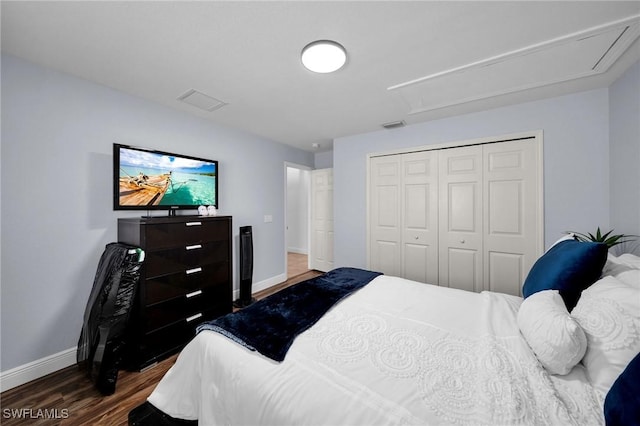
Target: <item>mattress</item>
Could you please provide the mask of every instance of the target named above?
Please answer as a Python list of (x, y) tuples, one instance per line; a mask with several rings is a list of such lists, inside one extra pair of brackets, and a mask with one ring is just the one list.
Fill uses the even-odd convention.
[(312, 327), (296, 339), (282, 362), (276, 362), (246, 348), (215, 332), (203, 331), (190, 342), (148, 399), (152, 405), (174, 418), (198, 421), (200, 425), (236, 424), (267, 425), (329, 424), (334, 425), (414, 424), (418, 425), (467, 424), (575, 424), (580, 425), (603, 424), (602, 405), (580, 363), (566, 376), (551, 376), (541, 365), (519, 331), (516, 318), (522, 298), (493, 292), (474, 293), (419, 283), (395, 277), (379, 276), (366, 286), (337, 304)]

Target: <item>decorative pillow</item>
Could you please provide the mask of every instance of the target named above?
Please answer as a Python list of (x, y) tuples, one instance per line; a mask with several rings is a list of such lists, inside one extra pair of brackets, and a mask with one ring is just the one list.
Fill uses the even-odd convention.
[(583, 292), (578, 304), (572, 312), (572, 316), (576, 319), (586, 334), (587, 340), (587, 350), (582, 361), (593, 385), (603, 399), (616, 379), (640, 350), (640, 289), (626, 284), (611, 276), (605, 276)]
[(607, 426), (619, 426), (640, 425), (640, 352), (629, 364), (622, 373), (616, 380), (607, 394), (604, 404), (604, 411), (605, 421)]
[(550, 374), (567, 375), (571, 370), (583, 357), (587, 348), (587, 342), (585, 334), (577, 322), (570, 316), (558, 291), (554, 290), (545, 290), (536, 293), (524, 300), (519, 309), (517, 319), (520, 331), (542, 365)]
[(601, 243), (581, 242), (574, 240), (566, 240), (555, 245), (536, 261), (525, 280), (523, 287), (523, 296), (526, 298), (537, 292), (550, 289), (559, 291), (568, 310), (574, 309), (583, 289), (587, 288), (599, 278), (607, 258), (607, 246)]

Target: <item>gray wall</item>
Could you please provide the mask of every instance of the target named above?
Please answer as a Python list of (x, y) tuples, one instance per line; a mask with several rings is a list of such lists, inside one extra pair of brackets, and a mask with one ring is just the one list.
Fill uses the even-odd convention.
[[(611, 226), (618, 233), (640, 235), (640, 62), (638, 62), (611, 86), (609, 94), (610, 108), (610, 142), (611, 146), (610, 157), (611, 183)], [(640, 240), (624, 245), (624, 249), (640, 254)]]
[[(2, 55), (1, 205), (1, 372), (74, 347), (79, 337), (85, 305), (91, 288), (97, 264), (105, 245), (117, 239), (117, 217), (144, 215), (140, 212), (112, 211), (112, 144), (116, 142), (216, 159), (220, 161), (220, 214), (233, 216), (234, 252), (237, 257), (238, 226), (253, 225), (255, 258), (254, 283), (284, 274), (284, 163), (289, 162), (313, 167), (313, 154), (231, 129), (83, 80), (34, 65), (13, 57)], [(273, 215), (273, 223), (264, 223), (264, 215)]]
[[(529, 131), (544, 130), (544, 209), (545, 245), (549, 245), (566, 230), (592, 231), (598, 226), (605, 228), (610, 226), (609, 114), (608, 89), (604, 88), (570, 95), (433, 121), (397, 129), (341, 138), (334, 141), (333, 167), (334, 171), (334, 221), (335, 240), (334, 245), (336, 266), (366, 267), (366, 157), (368, 153), (480, 138)], [(637, 201), (638, 193), (628, 195)]]

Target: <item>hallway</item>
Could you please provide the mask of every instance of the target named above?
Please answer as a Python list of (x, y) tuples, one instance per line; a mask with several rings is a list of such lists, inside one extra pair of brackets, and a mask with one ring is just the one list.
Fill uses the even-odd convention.
[(308, 257), (306, 254), (302, 254), (290, 252), (286, 255), (288, 256), (287, 263), (288, 267), (287, 274), (287, 278), (291, 278), (309, 271), (308, 264)]

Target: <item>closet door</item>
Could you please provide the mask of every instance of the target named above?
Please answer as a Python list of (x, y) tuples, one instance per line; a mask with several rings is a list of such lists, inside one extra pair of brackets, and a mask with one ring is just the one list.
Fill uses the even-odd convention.
[(484, 182), (483, 186), (484, 210), (484, 289), (516, 295), (521, 295), (521, 288), (527, 273), (537, 258), (539, 251), (537, 247), (538, 235), (538, 173), (537, 146), (529, 139), (484, 145), (483, 150)]
[(401, 258), (402, 254), (401, 239), (401, 155), (392, 155), (391, 156), (375, 157), (370, 160), (369, 205), (369, 220), (370, 224), (369, 241), (369, 266), (372, 270), (382, 272), (387, 275), (399, 276), (403, 275)]
[(482, 212), (483, 212), (482, 146), (470, 146), (457, 148), (439, 150), (439, 285), (471, 291), (481, 291), (483, 275), (482, 267), (483, 229)]
[(402, 193), (402, 269), (404, 278), (427, 283), (438, 284), (438, 169), (437, 152), (431, 151), (402, 154), (402, 177), (401, 181)]

